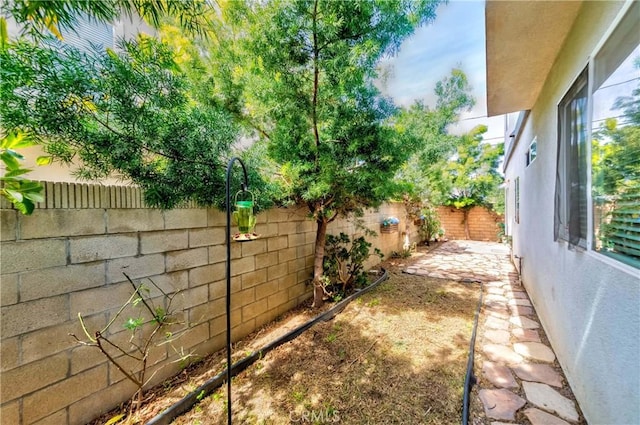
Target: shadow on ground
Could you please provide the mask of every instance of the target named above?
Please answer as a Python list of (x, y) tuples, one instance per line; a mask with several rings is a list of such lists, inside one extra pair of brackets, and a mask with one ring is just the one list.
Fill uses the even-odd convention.
[[(389, 281), (355, 301), (333, 320), (316, 326), (296, 339), (276, 349), (233, 380), (233, 407), (234, 423), (253, 424), (327, 423), (362, 424), (452, 424), (460, 422), (463, 384), (473, 317), (477, 301), (479, 286), (398, 273), (393, 273)], [(221, 389), (174, 422), (178, 424), (213, 424), (226, 422), (225, 391)]]

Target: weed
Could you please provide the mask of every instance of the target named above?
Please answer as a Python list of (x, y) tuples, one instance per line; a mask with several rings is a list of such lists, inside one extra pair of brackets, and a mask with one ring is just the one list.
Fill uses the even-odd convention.
[(325, 339), (326, 342), (331, 343), (335, 342), (337, 338), (337, 333), (330, 333)]
[(377, 298), (374, 298), (365, 305), (368, 307), (374, 307), (380, 304), (380, 299), (376, 297)]
[(412, 253), (411, 249), (404, 249), (401, 251), (392, 251), (391, 255), (389, 256), (392, 258), (401, 258), (403, 259), (411, 257)]
[(305, 392), (297, 390), (294, 390), (292, 393), (292, 398), (298, 403), (300, 403), (304, 401), (306, 395)]
[(346, 351), (344, 349), (340, 349), (338, 352), (339, 359), (342, 361), (344, 361), (346, 357)]

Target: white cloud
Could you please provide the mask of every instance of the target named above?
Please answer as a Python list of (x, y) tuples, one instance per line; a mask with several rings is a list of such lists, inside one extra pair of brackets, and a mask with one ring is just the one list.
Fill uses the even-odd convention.
[(407, 106), (418, 100), (424, 100), (427, 105), (434, 105), (436, 100), (433, 91), (436, 83), (449, 74), (452, 68), (459, 67), (466, 73), (472, 88), (472, 93), (476, 101), (476, 106), (469, 112), (462, 114), (460, 123), (451, 130), (458, 134), (469, 130), (479, 124), (486, 124), (489, 130), (484, 138), (496, 140), (504, 135), (504, 117), (486, 118), (486, 73), (484, 15), (484, 1), (453, 1), (438, 8), (436, 20), (433, 24), (419, 29), (415, 34), (404, 42), (397, 56), (385, 59), (381, 65), (390, 74), (386, 82), (380, 84), (384, 94), (392, 97), (397, 104)]

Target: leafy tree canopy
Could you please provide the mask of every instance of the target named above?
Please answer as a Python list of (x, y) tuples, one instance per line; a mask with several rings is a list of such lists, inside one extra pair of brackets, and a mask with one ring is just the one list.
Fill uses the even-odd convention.
[(476, 127), (470, 132), (460, 137), (460, 143), (453, 157), (446, 161), (435, 164), (426, 172), (429, 177), (433, 201), (440, 204), (453, 206), (457, 208), (469, 208), (478, 205), (494, 208), (496, 200), (496, 195), (503, 180), (503, 176), (499, 173), (498, 168), (504, 149), (502, 144), (493, 145), (483, 142), (482, 135), (488, 130), (484, 124)]
[(112, 22), (124, 16), (131, 17), (134, 13), (142, 18), (148, 23), (158, 28), (163, 18), (174, 17), (178, 20), (183, 29), (193, 35), (206, 35), (208, 27), (212, 24), (213, 9), (206, 0), (175, 1), (170, 0), (23, 0), (5, 0), (0, 8), (0, 12), (6, 16), (12, 16), (21, 27), (23, 34), (29, 34), (35, 38), (40, 39), (52, 34), (62, 40), (61, 29), (74, 29), (80, 15), (104, 22)]
[(419, 100), (408, 108), (402, 108), (394, 119), (394, 124), (397, 132), (414, 141), (418, 148), (397, 173), (396, 180), (403, 188), (404, 192), (414, 197), (425, 200), (430, 198), (428, 176), (426, 171), (434, 164), (446, 160), (453, 153), (460, 142), (460, 137), (450, 134), (448, 130), (450, 126), (458, 121), (460, 113), (473, 107), (475, 101), (470, 93), (471, 89), (466, 76), (461, 69), (454, 68), (449, 75), (437, 83), (434, 91), (437, 97), (436, 105), (433, 109)]
[(383, 56), (395, 53), (402, 43), (418, 26), (433, 20), (438, 2), (422, 0), (369, 0), (354, 2), (309, 0), (275, 1), (230, 4), (221, 12), (227, 26), (219, 31), (217, 43), (211, 53), (213, 74), (217, 76), (219, 87), (215, 98), (261, 138), (266, 140), (269, 157), (280, 166), (277, 179), (282, 189), (282, 200), (306, 204), (318, 225), (314, 262), (315, 304), (322, 302), (321, 280), (326, 228), (337, 217), (359, 212), (365, 207), (376, 206), (398, 191), (392, 178), (400, 166), (417, 147), (417, 141), (398, 133), (390, 121), (396, 110), (390, 100), (383, 97), (373, 83), (377, 75), (377, 63)]
[(483, 135), (488, 130), (484, 124), (476, 127), (470, 132), (460, 137), (455, 153), (446, 161), (441, 161), (430, 166), (425, 172), (430, 194), (430, 200), (436, 205), (448, 205), (463, 210), (466, 237), (470, 238), (468, 223), (468, 214), (470, 209), (475, 206), (483, 206), (501, 213), (504, 204), (501, 185), (504, 180), (498, 169), (504, 150), (503, 144), (493, 145), (483, 142)]
[(237, 138), (237, 129), (227, 113), (210, 105), (203, 105), (191, 96), (192, 88), (168, 47), (154, 39), (142, 37), (137, 41), (121, 41), (119, 52), (83, 53), (73, 48), (44, 45), (38, 46), (24, 41), (13, 43), (0, 52), (0, 60), (3, 64), (0, 76), (0, 94), (3, 99), (0, 109), (4, 130), (8, 132), (19, 131), (37, 136), (55, 158), (69, 161), (80, 159), (79, 177), (93, 179), (105, 177), (114, 170), (142, 187), (148, 203), (167, 209), (189, 199), (203, 205), (223, 205), (225, 163)]
[(281, 165), (279, 177), (287, 199), (307, 204), (314, 217), (331, 219), (337, 215), (345, 215), (365, 207), (378, 205), (394, 191), (389, 179), (416, 146), (406, 146), (407, 138), (398, 137), (388, 121), (395, 111), (393, 104), (381, 96), (373, 84), (377, 62), (382, 56), (396, 52), (401, 42), (418, 26), (433, 19), (436, 2), (396, 1), (370, 1), (357, 2), (309, 1), (276, 1), (245, 4), (233, 3), (226, 11), (231, 29), (227, 35), (233, 39), (221, 41), (212, 54), (220, 59), (214, 66), (224, 85), (219, 92), (219, 101), (235, 113), (238, 119), (251, 127), (268, 142), (268, 151), (271, 158)]

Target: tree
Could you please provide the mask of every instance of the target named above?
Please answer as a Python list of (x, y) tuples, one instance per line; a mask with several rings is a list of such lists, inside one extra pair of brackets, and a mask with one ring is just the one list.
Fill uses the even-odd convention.
[(454, 68), (449, 76), (445, 77), (437, 83), (434, 91), (437, 97), (436, 105), (433, 109), (419, 100), (408, 108), (402, 108), (394, 119), (394, 124), (397, 131), (409, 138), (416, 141), (419, 148), (401, 168), (397, 174), (396, 179), (410, 197), (418, 198), (424, 201), (430, 198), (428, 177), (425, 171), (438, 162), (446, 160), (455, 150), (460, 141), (459, 137), (449, 134), (448, 130), (450, 126), (458, 121), (460, 113), (473, 107), (475, 102), (470, 93), (471, 88), (462, 69)]
[[(640, 191), (640, 162), (638, 158), (640, 154), (640, 84), (627, 96), (622, 96), (617, 98), (612, 106), (612, 110), (622, 111), (621, 119), (611, 118), (606, 119), (594, 133), (594, 139), (592, 145), (592, 160), (593, 188), (594, 196), (599, 203), (608, 196), (618, 195), (633, 191), (636, 197)], [(640, 56), (634, 60), (634, 67), (640, 71)]]
[(396, 186), (392, 179), (398, 168), (416, 148), (415, 141), (396, 132), (389, 121), (395, 111), (391, 101), (382, 97), (373, 83), (379, 58), (398, 51), (401, 42), (419, 26), (433, 20), (437, 2), (424, 0), (370, 0), (354, 2), (310, 0), (253, 2), (248, 4), (232, 3), (223, 11), (231, 30), (218, 33), (219, 40), (211, 54), (220, 61), (213, 72), (223, 76), (217, 99), (244, 124), (254, 129), (257, 136), (267, 141), (269, 156), (281, 166), (278, 177), (283, 193), (282, 200), (305, 204), (317, 226), (314, 256), (314, 306), (320, 306), (323, 296), (322, 283), (325, 240), (328, 224), (337, 218), (360, 213), (365, 207), (375, 207), (395, 193)]
[(177, 18), (182, 28), (192, 35), (206, 35), (212, 21), (213, 10), (206, 0), (175, 1), (170, 0), (62, 0), (7, 0), (1, 5), (0, 12), (6, 16), (12, 16), (22, 28), (22, 34), (28, 34), (37, 39), (52, 35), (62, 40), (61, 28), (73, 30), (78, 21), (79, 16), (83, 15), (95, 20), (105, 22), (110, 22), (120, 18), (124, 15), (131, 16), (135, 13), (152, 26), (159, 27), (163, 18), (171, 17)]
[(485, 206), (491, 208), (501, 199), (500, 188), (504, 177), (499, 173), (498, 168), (504, 149), (502, 144), (492, 145), (483, 142), (482, 136), (487, 130), (487, 126), (481, 125), (461, 137), (456, 152), (450, 160), (434, 164), (427, 172), (432, 199), (435, 203), (452, 206), (464, 212), (465, 237), (469, 239), (468, 213), (473, 206)]
[[(8, 36), (5, 16), (11, 16), (20, 25), (22, 34), (31, 35), (31, 40), (38, 43), (47, 40), (52, 34), (62, 41), (61, 28), (73, 30), (80, 15), (99, 21), (112, 21), (124, 15), (131, 16), (135, 13), (157, 28), (161, 20), (173, 17), (178, 20), (181, 28), (192, 35), (197, 34), (206, 36), (207, 30), (211, 25), (211, 8), (206, 1), (195, 1), (185, 2), (161, 0), (114, 0), (68, 1), (10, 0), (2, 3), (0, 11), (4, 16), (0, 17), (0, 49), (5, 54), (11, 43)], [(24, 159), (17, 149), (43, 141), (38, 135), (25, 133), (24, 129), (12, 132), (3, 131), (1, 140), (0, 155), (7, 171), (2, 178), (3, 188), (0, 194), (13, 203), (18, 210), (25, 214), (31, 214), (37, 202), (42, 200), (42, 185), (25, 178), (30, 170), (21, 168), (18, 161)], [(69, 152), (59, 156), (38, 158), (38, 164), (43, 165), (50, 162), (55, 157), (69, 159)]]
[(38, 46), (24, 41), (13, 43), (0, 53), (1, 69), (0, 94), (3, 100), (0, 110), (4, 130), (8, 133), (21, 131), (38, 137), (51, 155), (64, 161), (81, 160), (79, 177), (90, 179), (103, 178), (113, 171), (141, 186), (150, 205), (169, 208), (190, 200), (203, 205), (224, 206), (225, 164), (237, 135), (237, 130), (227, 113), (210, 105), (202, 105), (190, 95), (191, 87), (174, 60), (174, 55), (168, 47), (154, 39), (142, 37), (137, 41), (120, 41), (121, 52), (86, 53), (67, 47), (58, 51), (55, 46), (46, 45)]

